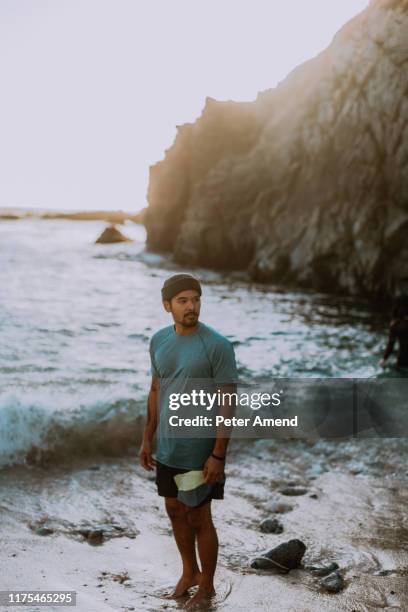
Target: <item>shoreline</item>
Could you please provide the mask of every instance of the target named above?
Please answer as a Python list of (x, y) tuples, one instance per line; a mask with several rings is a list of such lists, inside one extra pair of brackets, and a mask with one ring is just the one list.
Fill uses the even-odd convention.
[[(294, 441), (245, 444), (241, 441), (231, 445), (224, 501), (213, 501), (212, 508), (220, 542), (219, 560), (216, 578), (217, 595), (213, 610), (272, 610), (277, 601), (284, 612), (358, 610), (408, 605), (406, 544), (408, 540), (405, 509), (408, 505), (406, 477), (398, 479), (392, 471), (373, 474), (358, 470), (351, 456), (349, 464), (345, 458), (359, 448), (348, 443), (308, 444)], [(144, 472), (135, 458), (107, 459), (92, 463), (88, 460), (47, 468), (23, 466), (0, 471), (0, 506), (2, 513), (2, 559), (8, 570), (3, 575), (3, 590), (76, 590), (78, 611), (146, 610), (179, 609), (182, 604), (164, 599), (163, 593), (176, 582), (181, 567), (162, 499), (157, 496), (153, 474)], [(286, 575), (252, 569), (249, 562), (265, 550), (294, 538), (300, 538), (307, 546), (303, 565), (324, 565), (337, 561), (346, 586), (337, 595), (323, 592), (316, 577), (304, 569), (292, 570)], [(371, 452), (378, 455), (385, 465), (402, 444), (390, 445), (388, 440), (360, 441), (369, 461)], [(259, 528), (260, 520), (277, 517), (283, 526), (283, 534), (264, 534)], [(293, 497), (282, 493), (292, 485), (305, 487), (305, 494)], [(283, 515), (272, 512), (277, 503), (293, 506)]]
[(111, 223), (123, 224), (126, 221), (131, 221), (138, 224), (143, 224), (146, 208), (136, 213), (133, 213), (120, 210), (83, 210), (65, 211), (38, 209), (0, 208), (0, 220), (20, 220), (27, 219), (64, 220), (89, 221), (102, 220)]

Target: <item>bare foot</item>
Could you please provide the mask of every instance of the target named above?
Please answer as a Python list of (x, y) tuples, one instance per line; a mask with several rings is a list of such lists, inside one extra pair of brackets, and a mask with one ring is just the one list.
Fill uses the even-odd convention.
[(215, 594), (215, 590), (213, 589), (210, 591), (204, 588), (205, 587), (200, 587), (193, 597), (188, 601), (184, 607), (185, 609), (192, 610), (206, 606), (210, 603), (211, 599)]
[(198, 572), (192, 576), (186, 576), (182, 575), (175, 588), (174, 591), (167, 596), (169, 598), (177, 598), (181, 597), (187, 593), (188, 589), (199, 584), (201, 578), (201, 574), (202, 573)]

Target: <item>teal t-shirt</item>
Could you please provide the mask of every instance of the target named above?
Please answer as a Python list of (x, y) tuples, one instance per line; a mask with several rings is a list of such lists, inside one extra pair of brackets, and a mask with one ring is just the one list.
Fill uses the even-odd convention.
[(151, 375), (160, 379), (157, 437), (157, 460), (165, 465), (177, 468), (190, 470), (201, 469), (212, 451), (215, 442), (214, 438), (183, 438), (169, 437), (169, 397), (171, 393), (191, 392), (192, 381), (207, 381), (213, 385), (213, 390), (218, 386), (239, 382), (233, 346), (227, 339), (208, 326), (200, 322), (197, 329), (193, 334), (186, 336), (178, 335), (173, 325), (160, 329), (152, 338), (150, 343)]

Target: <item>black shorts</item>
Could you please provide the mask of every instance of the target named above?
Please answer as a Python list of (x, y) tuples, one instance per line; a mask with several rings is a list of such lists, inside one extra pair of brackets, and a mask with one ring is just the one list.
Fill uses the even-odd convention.
[[(174, 479), (174, 475), (185, 473), (191, 470), (171, 467), (163, 464), (156, 460), (156, 483), (159, 496), (173, 498), (177, 498), (178, 493), (178, 489)], [(214, 483), (212, 490), (206, 498), (198, 505), (201, 506), (213, 499), (218, 499), (220, 500), (224, 499), (224, 483)]]

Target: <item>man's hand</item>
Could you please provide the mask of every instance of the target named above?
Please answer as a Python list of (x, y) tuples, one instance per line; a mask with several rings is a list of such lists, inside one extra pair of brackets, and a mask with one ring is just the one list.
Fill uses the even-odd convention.
[(382, 359), (379, 361), (379, 365), (384, 368), (386, 365), (386, 360), (384, 359)]
[(224, 466), (225, 462), (214, 458), (215, 457), (210, 456), (204, 465), (203, 471), (205, 480), (208, 484), (214, 483), (218, 481), (222, 481), (224, 478)]
[(150, 441), (144, 440), (141, 446), (139, 453), (139, 460), (142, 467), (148, 471), (152, 471), (155, 467), (156, 463), (152, 456), (152, 445)]

